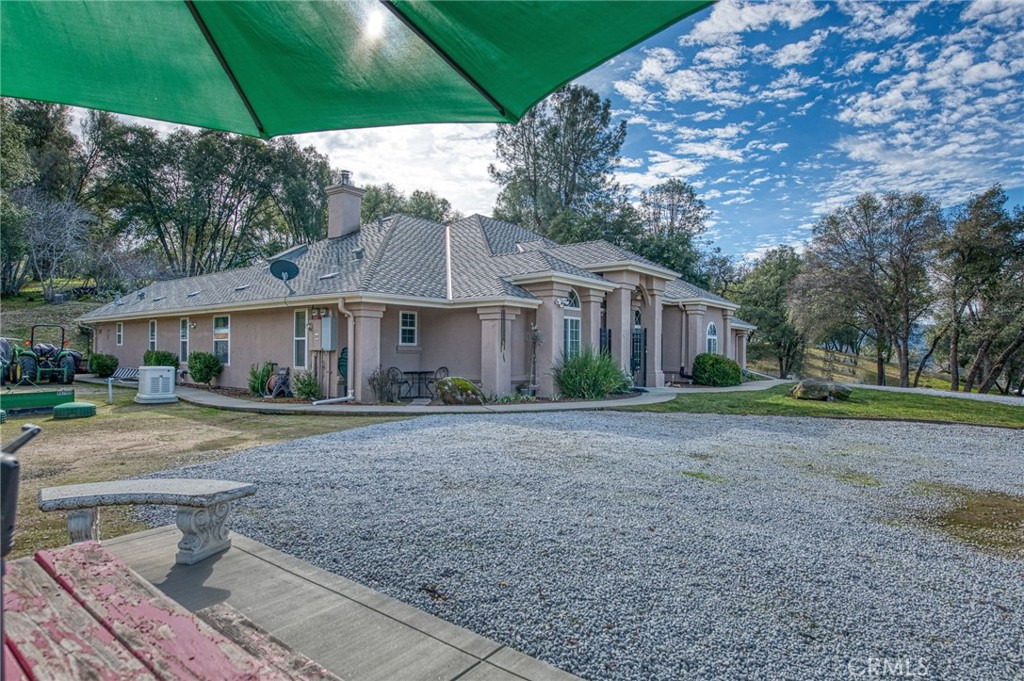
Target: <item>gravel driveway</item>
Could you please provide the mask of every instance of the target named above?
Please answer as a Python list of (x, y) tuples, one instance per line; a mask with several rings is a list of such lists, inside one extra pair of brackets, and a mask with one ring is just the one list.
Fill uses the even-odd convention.
[(818, 419), (605, 413), (554, 413), (533, 415), (430, 417), (287, 442), (166, 475), (255, 480), (260, 490), (232, 518), (233, 529), (585, 677), (596, 679), (848, 679), (888, 667), (935, 679), (1024, 679), (1024, 561), (976, 551), (912, 521), (944, 503), (934, 496), (910, 493), (914, 481), (946, 482), (1024, 495), (1024, 432), (990, 428)]

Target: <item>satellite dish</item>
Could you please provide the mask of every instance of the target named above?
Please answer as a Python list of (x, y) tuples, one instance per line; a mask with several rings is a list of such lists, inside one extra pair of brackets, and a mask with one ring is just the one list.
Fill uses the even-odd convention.
[(290, 280), (292, 280), (298, 275), (299, 269), (295, 263), (287, 260), (276, 260), (270, 264), (270, 272), (274, 277), (279, 279), (286, 283)]

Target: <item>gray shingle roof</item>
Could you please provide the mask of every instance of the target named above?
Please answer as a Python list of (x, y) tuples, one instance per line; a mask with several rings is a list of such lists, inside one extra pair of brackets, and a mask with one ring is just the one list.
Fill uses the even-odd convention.
[(731, 307), (736, 307), (736, 304), (727, 299), (681, 279), (677, 279), (666, 285), (665, 298), (669, 300), (681, 300), (700, 299), (725, 304)]
[[(269, 274), (269, 263), (207, 275), (157, 282), (82, 316), (84, 320), (129, 316), (200, 312), (203, 308), (253, 305), (295, 297), (330, 296), (355, 292), (441, 299), (448, 297), (445, 225), (401, 214), (363, 225), (358, 232), (334, 239), (327, 239), (277, 255), (297, 264), (300, 274), (286, 285)], [(508, 281), (518, 276), (555, 272), (577, 278), (605, 281), (586, 268), (610, 262), (631, 262), (664, 269), (649, 260), (602, 240), (562, 246), (516, 225), (475, 214), (451, 224), (451, 295), (453, 300), (498, 297), (535, 299), (527, 290)], [(698, 299), (725, 303), (729, 301), (678, 279), (667, 286), (666, 299)]]

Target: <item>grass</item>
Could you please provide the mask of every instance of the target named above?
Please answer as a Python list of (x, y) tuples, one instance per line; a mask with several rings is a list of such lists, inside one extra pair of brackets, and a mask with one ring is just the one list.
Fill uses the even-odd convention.
[[(47, 413), (12, 418), (3, 426), (2, 441), (13, 439), (25, 422), (41, 426), (44, 432), (19, 451), (21, 478), (14, 557), (29, 555), (39, 549), (67, 544), (64, 513), (41, 513), (36, 506), (37, 492), (41, 487), (131, 478), (170, 468), (218, 460), (245, 448), (302, 437), (397, 420), (386, 418), (255, 414), (217, 410), (180, 402), (172, 405), (136, 405), (132, 400), (135, 391), (115, 390), (115, 403), (108, 406), (104, 389), (75, 384), (76, 400), (97, 403), (97, 416), (85, 419), (55, 420)], [(100, 511), (101, 536), (108, 538), (144, 529), (143, 525), (132, 520), (130, 507), (108, 507)]]
[(800, 400), (787, 396), (791, 386), (782, 385), (762, 391), (681, 394), (671, 401), (659, 404), (622, 408), (661, 413), (708, 413), (750, 415), (795, 416), (927, 421), (1024, 428), (1024, 402), (1021, 406), (979, 401), (969, 401), (957, 398), (871, 390), (855, 388), (849, 400), (829, 402)]
[(928, 528), (939, 531), (959, 541), (984, 551), (1017, 559), (1024, 559), (1024, 497), (998, 492), (977, 490), (972, 488), (944, 483), (914, 481), (909, 491), (917, 495), (942, 498), (946, 503), (943, 510), (919, 518), (918, 522)]
[(726, 482), (726, 478), (717, 475), (699, 471), (691, 471), (685, 470), (680, 473), (685, 476), (704, 481), (711, 482), (722, 483)]
[[(37, 324), (57, 324), (65, 327), (66, 338), (72, 348), (85, 353), (89, 348), (89, 336), (80, 332), (74, 320), (88, 312), (101, 306), (104, 302), (91, 300), (71, 301), (61, 304), (49, 304), (42, 297), (41, 286), (37, 283), (30, 283), (19, 295), (0, 299), (0, 336), (25, 340), (29, 339), (32, 325)], [(59, 343), (59, 331), (49, 329), (40, 331), (37, 341)], [(74, 285), (79, 282), (72, 282), (68, 285)]]

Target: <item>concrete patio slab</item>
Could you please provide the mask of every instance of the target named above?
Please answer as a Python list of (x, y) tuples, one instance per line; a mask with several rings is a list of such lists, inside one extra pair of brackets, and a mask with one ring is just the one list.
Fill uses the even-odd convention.
[(232, 534), (231, 550), (192, 566), (174, 564), (178, 531), (171, 525), (105, 541), (104, 546), (168, 596), (192, 612), (225, 601), (276, 637), (349, 681), (422, 680), (564, 681), (577, 678), (542, 662), (339, 576), (332, 574), (240, 535)]

